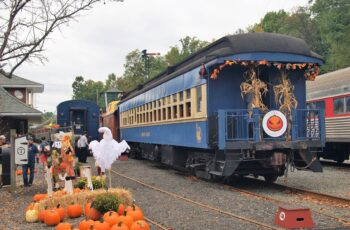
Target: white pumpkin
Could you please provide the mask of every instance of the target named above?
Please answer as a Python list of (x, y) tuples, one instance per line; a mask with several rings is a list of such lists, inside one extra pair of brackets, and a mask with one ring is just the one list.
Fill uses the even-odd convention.
[(31, 210), (26, 211), (26, 221), (31, 223), (33, 222), (37, 222), (38, 220), (38, 210), (34, 209), (29, 209)]

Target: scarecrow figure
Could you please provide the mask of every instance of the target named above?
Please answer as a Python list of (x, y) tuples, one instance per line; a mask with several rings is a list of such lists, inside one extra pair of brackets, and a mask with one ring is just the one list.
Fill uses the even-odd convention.
[(125, 140), (119, 143), (113, 139), (113, 137), (110, 129), (106, 127), (101, 127), (98, 131), (103, 134), (103, 139), (99, 142), (95, 140), (93, 141), (89, 144), (89, 148), (92, 150), (94, 158), (96, 159), (96, 163), (101, 167), (101, 171), (103, 172), (107, 169), (109, 169), (109, 179), (110, 189), (111, 187), (111, 181), (110, 170), (111, 166), (116, 159), (124, 152), (130, 148), (130, 147)]
[(62, 162), (65, 163), (66, 167), (67, 180), (70, 180), (75, 179), (74, 164), (74, 149), (71, 144), (69, 135), (66, 134), (63, 138), (61, 145), (61, 152)]

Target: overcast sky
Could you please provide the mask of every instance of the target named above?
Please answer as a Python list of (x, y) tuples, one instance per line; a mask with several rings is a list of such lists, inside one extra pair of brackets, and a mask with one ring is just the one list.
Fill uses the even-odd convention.
[(246, 0), (242, 1), (234, 0), (125, 0), (121, 2), (111, 3), (106, 0), (107, 4), (97, 3), (92, 10), (86, 12), (76, 21), (71, 22), (68, 27), (63, 27), (61, 31), (54, 31), (45, 47), (45, 54), (49, 60), (45, 65), (38, 63), (25, 64), (14, 73), (28, 79), (44, 84), (44, 93), (37, 95), (35, 107), (43, 112), (47, 111), (54, 112), (58, 103), (72, 98), (72, 84), (76, 76), (82, 76), (86, 79), (105, 81), (109, 73), (114, 73), (119, 77), (123, 72), (123, 66), (127, 53), (135, 49), (146, 49), (152, 52), (159, 52), (163, 55), (168, 51), (170, 46), (179, 45), (179, 39), (189, 36), (195, 36), (200, 39), (210, 41), (234, 32), (240, 28), (244, 29), (248, 26), (258, 22), (268, 12), (282, 9), (290, 11), (297, 6), (305, 6), (309, 0)]

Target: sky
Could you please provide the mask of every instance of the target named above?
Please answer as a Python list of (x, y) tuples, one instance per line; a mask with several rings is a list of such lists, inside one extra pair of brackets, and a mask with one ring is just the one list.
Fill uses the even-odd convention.
[(211, 41), (233, 33), (240, 28), (244, 29), (260, 21), (267, 12), (283, 9), (290, 12), (298, 6), (303, 6), (307, 5), (308, 0), (246, 0), (242, 1), (234, 0), (124, 0), (124, 2), (110, 2), (106, 0), (106, 4), (100, 3), (95, 4), (91, 10), (83, 12), (81, 16), (75, 21), (70, 22), (68, 26), (63, 26), (61, 30), (54, 31), (45, 45), (44, 55), (49, 59), (44, 65), (40, 63), (25, 63), (14, 74), (39, 83), (44, 84), (44, 92), (35, 96), (35, 107), (43, 112), (56, 112), (56, 106), (61, 102), (72, 98), (72, 84), (76, 76), (83, 76), (85, 80), (90, 79), (104, 82), (109, 74), (114, 73), (118, 76), (123, 75), (126, 55), (133, 50), (137, 49), (141, 50), (146, 49), (150, 52), (160, 52), (162, 56), (168, 52), (170, 46), (179, 45), (179, 40), (187, 36), (194, 36), (201, 40)]

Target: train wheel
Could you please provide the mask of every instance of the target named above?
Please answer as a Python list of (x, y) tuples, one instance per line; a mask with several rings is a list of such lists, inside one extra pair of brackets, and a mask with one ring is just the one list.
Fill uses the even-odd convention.
[(278, 176), (274, 174), (267, 174), (269, 175), (265, 175), (263, 176), (266, 182), (269, 183), (273, 183), (277, 180)]

